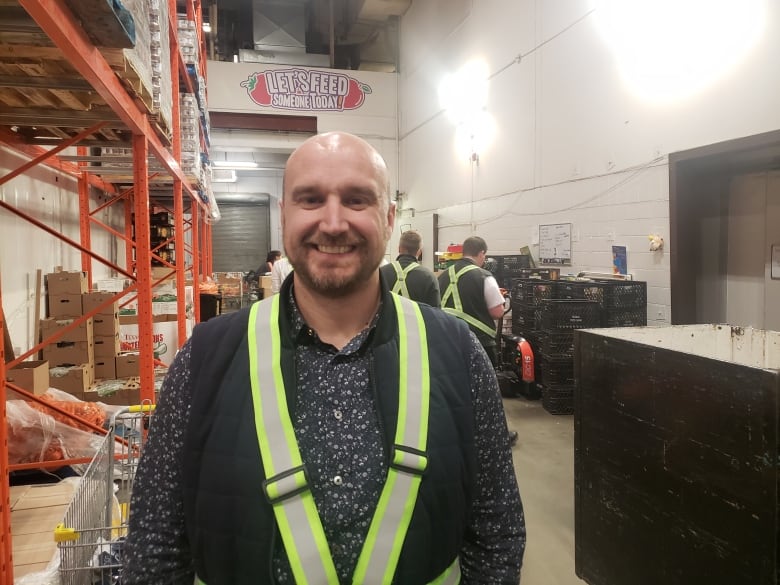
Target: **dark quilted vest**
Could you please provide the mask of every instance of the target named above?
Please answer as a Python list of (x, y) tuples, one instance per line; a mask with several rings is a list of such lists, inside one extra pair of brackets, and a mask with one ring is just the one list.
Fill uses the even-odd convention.
[[(250, 383), (247, 338), (248, 309), (209, 321), (196, 327), (192, 339), (193, 404), (185, 442), (185, 458), (183, 466), (184, 502), (187, 531), (197, 575), (208, 585), (252, 585), (275, 582), (272, 569), (273, 549), (282, 545), (271, 506), (266, 501), (261, 488), (264, 475), (255, 431)], [(405, 585), (427, 584), (445, 570), (458, 555), (467, 528), (477, 471), (474, 441), (474, 420), (468, 369), (468, 334), (465, 324), (427, 306), (421, 305), (427, 330), (431, 371), (431, 389), (428, 449), (429, 465), (421, 485), (413, 516), (393, 582)], [(371, 342), (371, 381), (376, 394), (386, 453), (389, 453), (397, 418), (398, 348), (396, 319), (392, 301), (384, 292), (383, 310)], [(291, 413), (296, 402), (294, 354), (287, 317), (287, 295), (292, 279), (288, 280), (281, 293), (282, 369)]]

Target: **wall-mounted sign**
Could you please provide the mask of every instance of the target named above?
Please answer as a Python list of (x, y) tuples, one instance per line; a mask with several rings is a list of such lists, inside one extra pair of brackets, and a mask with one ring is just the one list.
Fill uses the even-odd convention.
[(247, 80), (240, 83), (245, 88), (251, 100), (261, 106), (290, 110), (305, 111), (340, 111), (357, 109), (363, 105), (366, 95), (372, 93), (370, 86), (356, 79), (341, 73), (330, 71), (291, 68), (270, 70), (252, 73)]
[(540, 263), (545, 264), (571, 265), (571, 239), (572, 223), (566, 223), (562, 224), (539, 225), (539, 253)]

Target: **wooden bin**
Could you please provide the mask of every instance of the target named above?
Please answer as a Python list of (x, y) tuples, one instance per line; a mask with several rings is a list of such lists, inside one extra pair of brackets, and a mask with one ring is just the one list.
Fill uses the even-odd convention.
[(718, 325), (686, 325), (660, 328), (623, 328), (575, 331), (575, 364), (578, 387), (575, 399), (575, 542), (577, 575), (591, 585), (740, 585), (778, 584), (778, 393), (780, 389), (780, 333)]

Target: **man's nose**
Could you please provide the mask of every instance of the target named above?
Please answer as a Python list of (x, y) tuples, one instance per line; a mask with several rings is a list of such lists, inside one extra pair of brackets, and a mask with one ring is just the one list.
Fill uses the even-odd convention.
[(321, 209), (320, 229), (326, 233), (340, 233), (347, 230), (347, 223), (345, 214), (346, 210), (338, 197), (332, 196), (327, 199), (325, 204)]

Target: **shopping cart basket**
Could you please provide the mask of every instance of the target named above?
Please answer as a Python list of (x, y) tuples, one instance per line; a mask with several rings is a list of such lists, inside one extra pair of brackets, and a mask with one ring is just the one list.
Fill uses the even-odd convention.
[[(60, 577), (63, 585), (107, 585), (118, 582), (122, 566), (122, 548), (129, 518), (129, 500), (140, 456), (151, 423), (154, 404), (143, 404), (122, 409), (112, 416), (108, 432), (80, 481), (62, 522), (54, 531), (60, 554)], [(115, 485), (119, 487), (115, 498)]]

